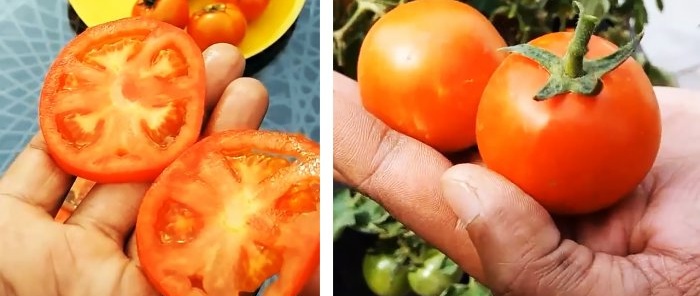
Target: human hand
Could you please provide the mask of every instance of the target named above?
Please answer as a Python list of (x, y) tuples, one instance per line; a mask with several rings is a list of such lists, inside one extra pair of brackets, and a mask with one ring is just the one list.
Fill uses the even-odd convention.
[[(149, 184), (97, 184), (64, 225), (53, 219), (75, 178), (60, 170), (46, 152), (46, 144), (39, 132), (0, 179), (0, 277), (0, 295), (157, 295), (140, 270), (132, 232), (140, 202)], [(215, 44), (204, 52), (207, 79), (206, 100), (208, 122), (204, 127), (204, 135), (228, 129), (258, 129), (268, 108), (268, 93), (259, 81), (249, 78), (241, 78), (246, 61), (234, 46), (223, 44)]]
[(655, 88), (662, 114), (663, 136), (659, 155), (652, 170), (636, 191), (613, 208), (594, 214), (577, 217), (551, 217), (540, 205), (503, 177), (477, 164), (462, 164), (452, 167), (448, 159), (425, 145), (392, 131), (361, 109), (356, 83), (337, 74), (334, 81), (335, 89), (334, 166), (336, 179), (372, 196), (400, 221), (455, 260), (468, 273), (491, 288), (495, 295), (700, 295), (700, 221), (695, 219), (700, 197), (700, 188), (696, 184), (700, 179), (700, 129), (691, 125), (700, 114), (700, 93), (671, 88)]

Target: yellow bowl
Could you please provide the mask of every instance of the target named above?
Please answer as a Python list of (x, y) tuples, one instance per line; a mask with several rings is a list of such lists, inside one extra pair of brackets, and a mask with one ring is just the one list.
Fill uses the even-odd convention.
[[(281, 37), (290, 28), (301, 12), (304, 4), (305, 0), (270, 0), (266, 9), (258, 19), (248, 24), (248, 28), (244, 40), (237, 46), (246, 59), (261, 52), (270, 46)], [(89, 27), (131, 16), (131, 9), (137, 0), (68, 0), (82, 21)], [(215, 2), (215, 0), (190, 0), (190, 6), (191, 12), (198, 7), (202, 7), (207, 3)]]

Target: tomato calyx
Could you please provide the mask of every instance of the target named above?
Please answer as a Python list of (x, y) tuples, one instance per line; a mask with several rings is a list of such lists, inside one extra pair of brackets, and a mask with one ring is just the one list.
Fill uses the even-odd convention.
[(226, 10), (227, 6), (227, 4), (223, 3), (212, 3), (214, 4), (209, 4), (205, 6), (202, 10), (203, 13), (208, 13), (217, 12), (221, 11), (222, 12)]
[(534, 99), (538, 101), (542, 101), (564, 93), (576, 93), (581, 95), (594, 97), (601, 92), (603, 86), (601, 80), (604, 75), (616, 69), (633, 54), (643, 35), (643, 32), (637, 35), (629, 42), (610, 55), (594, 60), (590, 60), (583, 58), (588, 51), (588, 44), (599, 22), (598, 18), (585, 12), (580, 2), (574, 0), (574, 5), (579, 11), (579, 20), (565, 55), (561, 58), (550, 52), (538, 47), (528, 44), (523, 44), (502, 48), (500, 50), (519, 54), (534, 61), (547, 70), (550, 74), (548, 81), (536, 95)]
[(158, 0), (142, 0), (143, 5), (148, 8), (153, 8), (155, 5), (157, 1)]

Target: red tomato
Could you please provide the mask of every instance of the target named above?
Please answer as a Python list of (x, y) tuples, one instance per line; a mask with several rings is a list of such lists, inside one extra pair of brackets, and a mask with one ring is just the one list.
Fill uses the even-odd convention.
[(180, 28), (184, 28), (187, 24), (189, 17), (189, 11), (188, 0), (139, 0), (134, 6), (132, 10), (132, 16), (137, 17), (146, 17), (169, 23)]
[(205, 6), (203, 9), (193, 14), (187, 27), (187, 31), (202, 50), (216, 43), (226, 43), (238, 46), (245, 36), (247, 28), (247, 23), (245, 17), (237, 7), (231, 4), (218, 3)]
[(483, 90), (489, 78), (504, 56), (496, 50), (507, 45), (490, 22), (480, 12), (468, 5), (454, 0), (418, 0), (400, 5), (387, 13), (372, 26), (362, 44), (358, 60), (358, 82), (364, 107), (372, 114), (395, 130), (419, 140), (443, 152), (454, 152), (470, 147), (475, 143), (474, 126), (477, 107)]
[(269, 4), (269, 0), (228, 0), (236, 5), (242, 12), (246, 18), (248, 22), (251, 22), (258, 19), (262, 15)]
[[(542, 101), (534, 100), (535, 96), (546, 83), (550, 74), (536, 62), (519, 54), (510, 54), (494, 73), (484, 92), (477, 115), (477, 143), (484, 162), (489, 168), (503, 175), (524, 190), (551, 212), (559, 214), (581, 214), (593, 212), (610, 206), (632, 190), (645, 177), (655, 159), (660, 143), (660, 115), (653, 88), (642, 67), (630, 58), (602, 77), (602, 88), (598, 94), (563, 93)], [(562, 57), (573, 36), (572, 32), (557, 32), (535, 39), (530, 44)], [(593, 35), (588, 44), (587, 59), (597, 59), (615, 52), (618, 47), (602, 38)]]
[(166, 23), (142, 18), (128, 18), (89, 28), (66, 45), (48, 71), (41, 94), (39, 106), (39, 123), (50, 154), (58, 165), (68, 173), (100, 183), (151, 181), (185, 149), (193, 144), (198, 138), (203, 119), (205, 86), (203, 57), (197, 46), (184, 31)]
[(228, 131), (209, 136), (187, 150), (163, 172), (147, 192), (140, 208), (135, 231), (140, 261), (144, 272), (159, 292), (167, 296), (192, 295), (236, 295), (240, 292), (253, 292), (268, 278), (276, 274), (280, 276), (265, 295), (297, 295), (318, 265), (319, 247), (319, 148), (316, 143), (297, 135), (266, 131)]

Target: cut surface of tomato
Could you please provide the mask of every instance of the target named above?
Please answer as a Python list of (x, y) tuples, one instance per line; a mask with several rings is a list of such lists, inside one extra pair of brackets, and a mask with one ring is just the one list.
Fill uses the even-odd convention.
[(182, 30), (163, 22), (140, 18), (127, 18), (89, 28), (68, 43), (59, 54), (47, 73), (39, 104), (39, 117), (41, 130), (54, 161), (67, 172), (100, 183), (151, 181), (183, 151), (198, 139), (204, 111), (205, 79), (203, 58), (197, 44)]
[(242, 295), (254, 291), (267, 279), (274, 275), (280, 276), (265, 295), (296, 295), (318, 266), (319, 246), (319, 144), (299, 135), (279, 132), (247, 130), (221, 132), (205, 138), (187, 150), (164, 170), (147, 192), (140, 208), (135, 231), (140, 262), (145, 273), (151, 282), (162, 294), (170, 296), (189, 295)]

